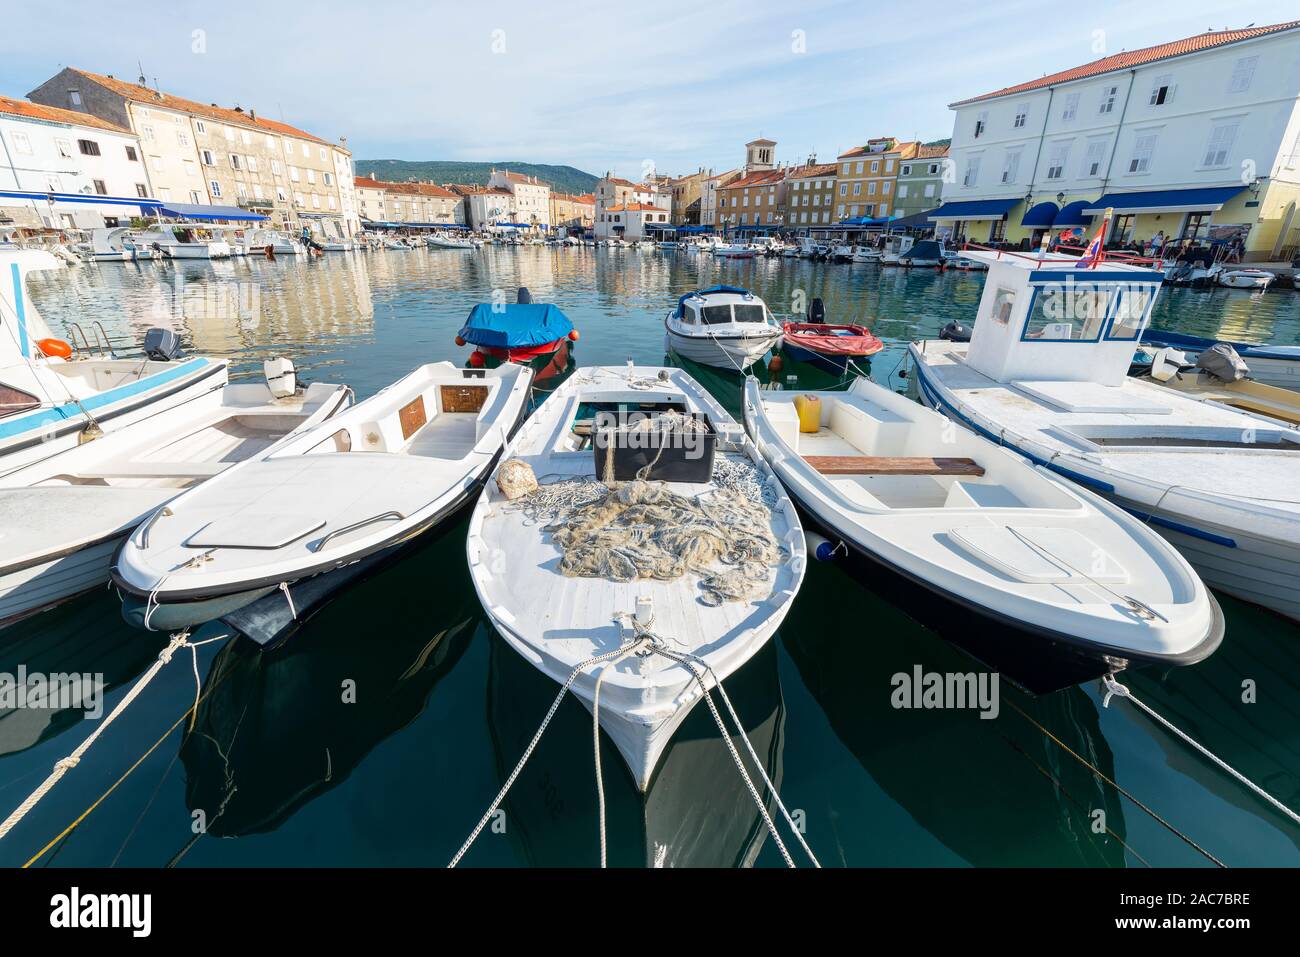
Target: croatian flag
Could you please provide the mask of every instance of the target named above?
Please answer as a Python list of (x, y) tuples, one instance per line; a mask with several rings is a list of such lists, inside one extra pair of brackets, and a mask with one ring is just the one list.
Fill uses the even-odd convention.
[(1103, 260), (1103, 240), (1109, 229), (1113, 209), (1107, 208), (1105, 212), (1101, 226), (1088, 245), (1075, 268), (1094, 268)]

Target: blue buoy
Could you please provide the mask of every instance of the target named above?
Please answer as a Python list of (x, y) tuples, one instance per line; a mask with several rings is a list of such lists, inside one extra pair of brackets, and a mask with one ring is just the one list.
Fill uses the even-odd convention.
[(834, 560), (844, 548), (843, 543), (833, 543), (824, 537), (814, 532), (804, 531), (809, 553), (817, 560), (822, 562)]

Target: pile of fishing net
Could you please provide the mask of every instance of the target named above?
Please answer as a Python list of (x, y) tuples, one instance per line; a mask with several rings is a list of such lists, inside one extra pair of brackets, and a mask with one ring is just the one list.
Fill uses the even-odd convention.
[[(607, 458), (604, 481), (581, 479), (546, 483), (510, 505), (524, 512), (527, 522), (543, 525), (562, 554), (558, 569), (566, 576), (629, 582), (641, 579), (671, 581), (689, 574), (698, 576), (702, 602), (713, 605), (762, 597), (767, 588), (770, 568), (788, 556), (770, 529), (776, 494), (753, 463), (715, 458), (710, 491), (694, 497), (672, 492), (665, 483), (646, 480), (649, 465), (633, 481), (614, 483)], [(656, 416), (646, 428), (678, 427), (677, 421), (666, 425)]]

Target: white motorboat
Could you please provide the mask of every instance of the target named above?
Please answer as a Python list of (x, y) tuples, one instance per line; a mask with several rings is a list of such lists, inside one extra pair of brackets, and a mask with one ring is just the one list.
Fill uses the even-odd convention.
[(762, 299), (747, 290), (737, 287), (719, 285), (686, 294), (680, 298), (675, 309), (665, 317), (667, 349), (693, 361), (741, 372), (761, 358), (777, 343), (782, 334), (782, 326), (773, 316)]
[(947, 262), (946, 251), (940, 242), (933, 240), (923, 240), (913, 244), (905, 251), (899, 254), (896, 264), (903, 267), (922, 268), (937, 268), (945, 266)]
[(882, 251), (877, 248), (869, 246), (860, 245), (853, 248), (852, 262), (859, 263), (879, 263), (882, 258)]
[(921, 399), (973, 429), (1084, 486), (1105, 495), (1157, 529), (1178, 548), (1210, 586), (1300, 621), (1300, 430), (1218, 403), (1204, 401), (1127, 375), (1164, 276), (1160, 272), (1121, 261), (1098, 260), (1093, 269), (1080, 268), (1081, 260), (1005, 252), (967, 251), (990, 266), (970, 342), (928, 341), (909, 346)]
[(4, 477), (6, 487), (0, 489), (0, 560), (0, 625), (8, 624), (108, 581), (112, 555), (127, 534), (152, 512), (182, 492), (271, 447), (293, 431), (316, 424), (348, 405), (350, 390), (343, 386), (319, 383), (298, 388), (292, 372), (281, 367), (284, 360), (272, 360), (273, 381), (232, 384), (156, 414), (145, 424), (116, 432)]
[(915, 240), (911, 235), (890, 235), (886, 239), (881, 252), (881, 264), (886, 265), (899, 265), (901, 258), (913, 247)]
[(123, 595), (126, 620), (153, 630), (176, 631), (239, 612), (270, 593), (276, 607), (259, 615), (264, 633), (250, 636), (269, 642), (336, 588), (365, 569), (392, 556), (413, 539), (442, 525), (475, 496), (526, 408), (533, 371), (512, 362), (491, 370), (459, 369), (448, 362), (425, 364), (385, 389), (313, 429), (300, 432), (271, 450), (177, 497), (153, 515), (120, 547), (112, 577)]
[(139, 233), (138, 240), (141, 245), (153, 250), (156, 258), (185, 259), (213, 259), (230, 257), (232, 253), (230, 245), (207, 228), (183, 223), (158, 223)]
[(326, 252), (343, 251), (343, 252), (352, 251), (354, 247), (350, 241), (337, 239), (328, 239), (319, 241), (318, 245), (321, 250)]
[(131, 227), (115, 227), (92, 229), (87, 258), (96, 261), (132, 261), (152, 258), (153, 250), (147, 246), (136, 243)]
[(741, 259), (754, 258), (757, 254), (757, 250), (749, 244), (731, 243), (719, 243), (714, 246), (713, 251), (716, 257)]
[(1207, 657), (1221, 643), (1224, 627), (1219, 607), (1185, 559), (1145, 524), (1100, 497), (1074, 487), (974, 433), (955, 429), (949, 419), (863, 377), (845, 391), (807, 393), (763, 390), (752, 376), (745, 385), (744, 409), (747, 428), (813, 529), (826, 536), (821, 557), (847, 557), (880, 593), (913, 598), (920, 617), (982, 661), (1034, 693), (1048, 693), (1131, 666), (1190, 664)]
[[(471, 576), (485, 610), (510, 646), (555, 682), (564, 683), (577, 670), (571, 689), (590, 710), (600, 681), (599, 723), (624, 757), (638, 788), (647, 790), (665, 748), (702, 693), (740, 668), (768, 641), (784, 617), (802, 581), (806, 559), (804, 540), (794, 508), (743, 429), (684, 370), (629, 366), (583, 368), (557, 389), (519, 431), (473, 511), (467, 544)], [(738, 533), (750, 543), (723, 563), (700, 546), (692, 565), (679, 558), (672, 569), (658, 568), (659, 556), (679, 555), (691, 533), (680, 536), (686, 516), (695, 532), (726, 541)], [(503, 469), (521, 469), (514, 459), (548, 482), (524, 497), (507, 498)], [(609, 545), (620, 555), (606, 571), (599, 560)], [(619, 529), (638, 528), (633, 544), (618, 544)]]
[[(64, 267), (45, 250), (0, 249), (0, 346), (0, 484), (9, 473), (142, 421), (169, 407), (181, 405), (223, 388), (227, 379), (227, 362), (198, 357), (183, 359), (170, 334), (159, 330), (146, 336), (145, 358), (117, 358), (100, 324), (88, 321), (89, 337), (78, 322), (70, 325), (71, 342), (55, 338), (30, 298), (26, 277), (33, 272)], [(152, 336), (157, 336), (160, 344), (152, 345)]]
[(849, 243), (842, 243), (831, 246), (830, 260), (837, 262), (849, 262), (853, 261), (855, 247)]
[(462, 249), (472, 250), (477, 248), (472, 240), (468, 238), (448, 236), (449, 235), (434, 235), (429, 237), (428, 244), (431, 248)]
[(1161, 329), (1148, 328), (1142, 340), (1147, 344), (1171, 346), (1191, 354), (1189, 358), (1194, 362), (1196, 356), (1220, 342), (1230, 345), (1248, 365), (1250, 379), (1265, 384), (1300, 391), (1300, 345), (1274, 345), (1198, 336)]
[(1217, 273), (1216, 280), (1218, 285), (1230, 288), (1261, 290), (1266, 290), (1276, 277), (1273, 273), (1264, 270), (1247, 268), (1224, 269)]
[(303, 245), (284, 233), (268, 228), (256, 228), (245, 231), (245, 241), (249, 255), (266, 254), (268, 250), (273, 256), (290, 255), (300, 255), (304, 250)]

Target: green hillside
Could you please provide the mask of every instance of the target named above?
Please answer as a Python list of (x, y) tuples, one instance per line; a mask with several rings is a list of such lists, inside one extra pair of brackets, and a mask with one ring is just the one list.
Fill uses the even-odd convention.
[(550, 184), (555, 191), (579, 194), (593, 191), (598, 177), (572, 167), (515, 162), (409, 161), (380, 159), (376, 160), (356, 160), (357, 175), (369, 176), (388, 181), (404, 181), (413, 179), (438, 183), (486, 184), (492, 169), (505, 170), (535, 177)]

